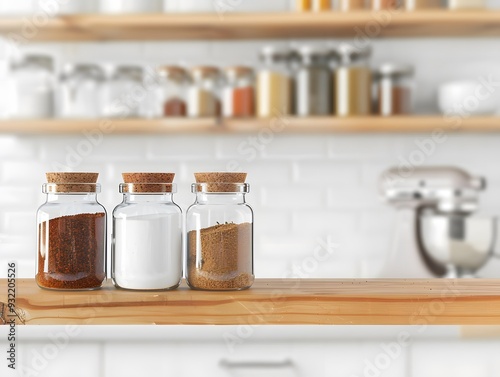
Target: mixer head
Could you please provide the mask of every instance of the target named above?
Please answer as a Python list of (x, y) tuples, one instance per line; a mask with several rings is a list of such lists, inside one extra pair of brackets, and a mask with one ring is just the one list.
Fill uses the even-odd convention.
[(387, 170), (381, 176), (380, 185), (382, 196), (390, 203), (401, 206), (409, 205), (413, 206), (430, 207), (441, 213), (469, 213), (477, 211), (479, 192), (485, 189), (486, 183), (485, 178), (473, 176), (464, 170), (456, 167), (438, 166), (431, 167), (417, 167), (410, 170), (395, 167)]

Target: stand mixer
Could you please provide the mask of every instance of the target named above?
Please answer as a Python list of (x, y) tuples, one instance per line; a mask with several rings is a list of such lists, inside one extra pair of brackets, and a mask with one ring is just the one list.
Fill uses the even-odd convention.
[(381, 182), (382, 193), (387, 202), (395, 206), (397, 210), (396, 227), (389, 258), (381, 276), (395, 278), (460, 277), (471, 277), (492, 257), (496, 234), (496, 218), (478, 217), (472, 215), (478, 210), (479, 192), (485, 189), (486, 183), (483, 178), (472, 176), (464, 170), (453, 167), (420, 167), (408, 172), (402, 172), (396, 167), (382, 173)]

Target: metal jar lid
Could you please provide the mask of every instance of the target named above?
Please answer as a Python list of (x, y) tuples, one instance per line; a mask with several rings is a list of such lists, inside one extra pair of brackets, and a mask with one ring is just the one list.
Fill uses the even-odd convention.
[(117, 66), (114, 68), (114, 72), (112, 76), (113, 79), (122, 79), (124, 78), (129, 79), (135, 81), (142, 82), (143, 78), (144, 70), (141, 66), (124, 65), (122, 66)]
[(382, 78), (386, 77), (389, 78), (408, 77), (414, 75), (414, 70), (413, 66), (408, 65), (389, 63), (387, 63), (380, 66), (375, 72), (375, 78)]
[(292, 50), (285, 48), (281, 48), (274, 46), (269, 45), (264, 47), (261, 51), (259, 55), (260, 60), (266, 63), (285, 62), (292, 58), (293, 54)]
[(100, 66), (96, 64), (67, 63), (64, 67), (61, 77), (64, 80), (74, 76), (83, 76), (88, 77), (97, 81), (104, 81), (106, 76), (104, 69)]
[(346, 64), (360, 60), (367, 59), (371, 56), (372, 50), (370, 46), (362, 48), (356, 47), (346, 43), (343, 43), (336, 48), (337, 53), (341, 62), (342, 63)]
[(16, 69), (24, 68), (30, 66), (38, 66), (47, 70), (52, 71), (54, 70), (54, 61), (52, 57), (48, 55), (40, 54), (27, 54), (17, 61), (13, 61), (11, 64), (11, 68)]

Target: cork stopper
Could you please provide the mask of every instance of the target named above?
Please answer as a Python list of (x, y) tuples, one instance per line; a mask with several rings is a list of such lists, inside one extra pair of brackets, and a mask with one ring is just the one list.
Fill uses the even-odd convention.
[(207, 172), (205, 173), (195, 173), (195, 178), (197, 183), (245, 183), (247, 175), (247, 173), (239, 173), (217, 172)]
[(95, 193), (100, 191), (100, 185), (97, 184), (99, 173), (77, 172), (66, 173), (60, 172), (50, 172), (46, 174), (47, 182), (43, 187), (42, 192), (47, 193), (88, 193)]
[(173, 182), (176, 173), (123, 173), (122, 176), (125, 184), (120, 185), (120, 192), (125, 193), (167, 193), (174, 192), (175, 186)]
[(81, 183), (88, 183), (93, 184), (97, 183), (99, 173), (93, 173), (73, 172), (69, 173), (55, 172), (46, 173), (47, 182), (50, 183), (60, 184)]
[(247, 175), (247, 173), (210, 172), (209, 172), (205, 173), (195, 173), (196, 184), (193, 185), (193, 191), (198, 192), (224, 193), (243, 192), (248, 192), (249, 185), (245, 183)]

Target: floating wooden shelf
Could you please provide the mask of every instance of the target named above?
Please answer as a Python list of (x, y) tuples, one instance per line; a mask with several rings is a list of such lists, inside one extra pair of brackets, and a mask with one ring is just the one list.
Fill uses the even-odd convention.
[[(115, 290), (109, 282), (103, 290), (86, 292), (60, 292), (41, 290), (32, 279), (17, 280), (17, 307), (18, 323), (28, 325), (50, 325), (73, 324), (104, 325), (114, 324), (129, 325), (149, 325), (153, 324), (178, 325), (228, 325), (273, 324), (300, 325), (306, 324), (331, 325), (500, 325), (500, 280), (447, 280), (443, 279), (427, 280), (294, 280), (272, 279), (257, 280), (251, 289), (240, 292), (204, 292), (190, 290), (183, 285), (180, 289), (168, 292), (139, 292)], [(0, 280), (0, 323), (8, 320), (6, 280)]]
[[(47, 24), (39, 29), (34, 37), (32, 35), (24, 36), (27, 40), (40, 41), (160, 40), (217, 40), (246, 39), (354, 37), (368, 27), (369, 38), (386, 37), (468, 36), (500, 36), (500, 12), (487, 10), (467, 11), (456, 11), (440, 10), (435, 11), (404, 12), (396, 13), (367, 11), (363, 12), (288, 13), (254, 14), (236, 13), (216, 14), (159, 14), (137, 15), (87, 15), (65, 16), (51, 19)], [(28, 17), (8, 18), (3, 16), (0, 20), (0, 34), (16, 33), (22, 35), (22, 31)]]
[(147, 120), (136, 119), (126, 120), (63, 120), (59, 119), (49, 120), (0, 120), (0, 133), (21, 134), (80, 134), (85, 131), (100, 130), (105, 134), (146, 134), (233, 133), (257, 133), (263, 130), (277, 134), (286, 133), (428, 133), (441, 130), (447, 132), (500, 132), (500, 117), (474, 117), (462, 119), (458, 125), (440, 116), (400, 116), (396, 117), (356, 117), (348, 118), (326, 117), (313, 117), (307, 118), (287, 117), (280, 119), (263, 119), (219, 120), (214, 118), (192, 119), (186, 118)]

